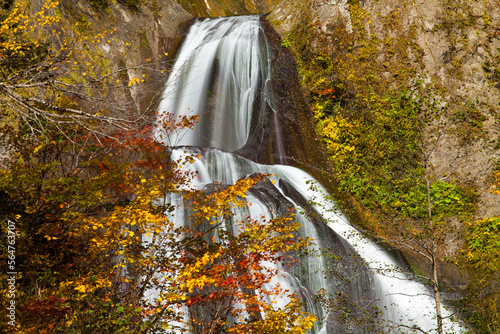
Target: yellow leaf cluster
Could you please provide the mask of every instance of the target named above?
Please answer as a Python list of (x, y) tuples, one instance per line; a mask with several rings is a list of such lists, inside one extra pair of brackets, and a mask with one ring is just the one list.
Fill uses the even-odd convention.
[(289, 303), (285, 306), (281, 308), (275, 309), (268, 307), (265, 310), (264, 320), (259, 320), (250, 324), (246, 324), (238, 325), (229, 329), (228, 332), (234, 334), (260, 333), (277, 334), (303, 334), (313, 327), (313, 323), (317, 320), (314, 316), (304, 311), (301, 307), (301, 303), (299, 299), (295, 297), (292, 297)]
[(491, 188), (491, 192), (495, 194), (499, 194), (500, 196), (500, 171), (495, 171), (494, 174), (495, 181), (493, 183)]
[(314, 109), (315, 115), (317, 122), (318, 131), (330, 152), (332, 160), (343, 162), (345, 157), (354, 155), (356, 146), (359, 141), (356, 134), (356, 130), (359, 126), (359, 121), (350, 121), (345, 118), (339, 112), (334, 116), (330, 116), (326, 117), (323, 110), (324, 106), (317, 104)]
[[(53, 0), (47, 0), (39, 12), (36, 13), (33, 18), (23, 14), (23, 4), (20, 2), (16, 3), (10, 13), (0, 25), (0, 36), (3, 36), (0, 40), (0, 59), (4, 59), (15, 55), (24, 56), (23, 49), (31, 43), (27, 33), (32, 33), (39, 29), (53, 24), (59, 22), (60, 18), (51, 13), (59, 5), (59, 1)], [(39, 42), (34, 41), (34, 46), (39, 47)]]

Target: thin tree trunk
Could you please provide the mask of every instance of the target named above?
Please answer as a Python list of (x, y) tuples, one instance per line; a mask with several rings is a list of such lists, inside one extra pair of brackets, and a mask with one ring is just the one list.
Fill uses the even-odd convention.
[(427, 161), (425, 161), (424, 167), (426, 184), (427, 200), (427, 206), (429, 223), (432, 223), (432, 205), (430, 191), (430, 182), (428, 172), (428, 168)]
[(436, 259), (434, 255), (433, 254), (432, 259), (433, 279), (434, 295), (436, 307), (436, 311), (438, 326), (438, 332), (439, 334), (443, 334), (443, 322), (441, 310), (441, 304), (439, 290), (438, 284), (437, 265)]
[[(437, 267), (438, 265), (436, 257), (436, 249), (433, 242), (432, 252), (431, 256), (432, 260), (433, 279), (432, 279), (434, 291), (434, 296), (436, 308), (436, 312), (438, 329), (438, 334), (443, 334), (443, 322), (441, 310), (441, 304), (439, 290), (438, 281)], [(430, 182), (428, 172), (428, 163), (426, 159), (424, 166), (426, 184), (427, 198), (427, 202), (428, 216), (429, 224), (433, 224), (432, 210), (432, 206), (430, 190)]]

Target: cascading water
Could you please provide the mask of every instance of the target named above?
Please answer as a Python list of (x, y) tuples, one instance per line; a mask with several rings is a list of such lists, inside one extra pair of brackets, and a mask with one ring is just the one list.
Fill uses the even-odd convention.
[[(237, 17), (232, 18), (200, 21), (194, 23), (179, 53), (159, 106), (159, 110), (172, 112), (178, 115), (198, 115), (199, 121), (194, 130), (181, 130), (159, 140), (171, 146), (184, 145), (192, 145), (206, 147), (215, 147), (229, 151), (234, 151), (242, 147), (248, 139), (252, 118), (259, 95), (268, 96), (265, 92), (270, 75), (269, 55), (264, 34), (257, 20), (247, 20)], [(258, 109), (257, 115), (263, 111)]]
[[(313, 313), (320, 319), (310, 333), (357, 333), (368, 332), (363, 327), (341, 321), (339, 314), (324, 310), (311, 296), (320, 291), (332, 296), (348, 295), (353, 306), (352, 317), (376, 305), (384, 313), (378, 325), (397, 328), (393, 332), (411, 332), (412, 325), (431, 332), (435, 326), (433, 298), (425, 286), (408, 278), (386, 251), (356, 231), (330, 201), (322, 201), (327, 192), (306, 173), (294, 167), (281, 165), (264, 165), (253, 162), (235, 154), (222, 151), (234, 151), (244, 146), (254, 128), (262, 125), (262, 114), (270, 109), (274, 114), (269, 118), (276, 120), (274, 125), (267, 128), (276, 132), (279, 141), (281, 130), (277, 121), (278, 114), (270, 87), (270, 51), (258, 16), (207, 19), (193, 24), (180, 51), (158, 110), (179, 115), (198, 114), (200, 122), (194, 130), (165, 135), (159, 125), (156, 130), (156, 138), (167, 145), (193, 145), (172, 150), (172, 159), (177, 160), (188, 154), (198, 158), (186, 168), (198, 174), (191, 187), (202, 189), (210, 183), (233, 184), (239, 179), (255, 173), (269, 174), (276, 184), (265, 192), (251, 190), (248, 199), (248, 206), (235, 213), (235, 218), (248, 216), (272, 218), (278, 210), (273, 203), (279, 201), (296, 207), (298, 221), (302, 224), (301, 233), (314, 239), (316, 244), (309, 251), (324, 254), (304, 258), (295, 270), (280, 268), (280, 284), (302, 297), (308, 311)], [(465, 331), (460, 324), (445, 319), (445, 330), (454, 333)], [(180, 211), (175, 219), (181, 224), (183, 215)], [(284, 152), (283, 143), (276, 144), (280, 152)], [(444, 310), (444, 318), (451, 313)], [(160, 114), (158, 125), (163, 121)]]

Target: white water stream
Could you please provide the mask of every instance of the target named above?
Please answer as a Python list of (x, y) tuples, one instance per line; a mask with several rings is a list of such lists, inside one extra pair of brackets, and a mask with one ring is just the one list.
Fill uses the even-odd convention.
[[(165, 90), (159, 110), (184, 115), (198, 114), (201, 120), (194, 130), (165, 135), (158, 127), (155, 138), (167, 145), (187, 145), (218, 148), (228, 151), (235, 151), (245, 144), (251, 130), (252, 117), (256, 117), (255, 112), (263, 112), (255, 107), (260, 94), (269, 94), (265, 84), (269, 77), (269, 51), (258, 17), (235, 17), (198, 21), (192, 27), (182, 47)], [(172, 159), (176, 160), (187, 154), (200, 157), (184, 168), (197, 173), (191, 186), (202, 189), (204, 185), (212, 183), (233, 184), (239, 179), (254, 173), (268, 174), (283, 197), (297, 207), (297, 218), (303, 225), (302, 232), (318, 241), (318, 247), (332, 244), (325, 240), (326, 236), (303, 214), (300, 205), (290, 195), (283, 184), (289, 183), (304, 199), (320, 203), (312, 205), (327, 225), (357, 252), (372, 273), (372, 278), (366, 285), (373, 301), (384, 313), (381, 326), (395, 325), (394, 333), (417, 332), (408, 328), (416, 326), (429, 333), (436, 332), (435, 307), (431, 292), (426, 286), (411, 279), (403, 273), (397, 262), (382, 248), (359, 233), (337, 209), (333, 203), (322, 200), (327, 191), (304, 171), (290, 166), (278, 165), (269, 166), (258, 164), (233, 154), (215, 149), (199, 149), (193, 146), (173, 149)], [(280, 283), (305, 298), (308, 310), (315, 312), (318, 317), (324, 315), (321, 307), (309, 300), (310, 295), (320, 290), (331, 291), (330, 279), (327, 275), (323, 257), (312, 257), (307, 264), (308, 270), (296, 276), (283, 270), (287, 278), (280, 278)], [(268, 204), (253, 196), (248, 197), (252, 204), (239, 214), (256, 218), (262, 216), (273, 217)], [(466, 331), (459, 323), (446, 318), (444, 322), (446, 333), (458, 333)], [(330, 330), (327, 321), (320, 321), (310, 333), (340, 333)], [(443, 317), (450, 316), (451, 311), (443, 310)], [(360, 287), (359, 296), (367, 292)], [(269, 101), (273, 99), (269, 96), (262, 96)], [(311, 189), (311, 184), (315, 185), (315, 190)], [(353, 329), (352, 333), (362, 332)]]
[[(170, 146), (189, 145), (220, 148), (229, 151), (234, 151), (240, 148), (246, 143), (257, 98), (266, 88), (265, 83), (270, 74), (270, 66), (266, 40), (258, 19), (245, 19), (241, 17), (230, 17), (196, 22), (191, 28), (179, 53), (157, 110), (173, 113), (177, 116), (198, 115), (199, 121), (194, 130), (180, 130), (163, 137), (157, 132), (157, 139)], [(160, 115), (159, 122), (164, 119)]]

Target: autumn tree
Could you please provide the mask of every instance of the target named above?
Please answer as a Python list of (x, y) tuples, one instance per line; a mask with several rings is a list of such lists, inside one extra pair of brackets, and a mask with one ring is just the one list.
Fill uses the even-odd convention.
[[(312, 326), (313, 316), (302, 311), (299, 300), (277, 287), (265, 288), (277, 271), (262, 264), (282, 261), (285, 253), (303, 248), (308, 243), (297, 239), (295, 233), (299, 227), (292, 215), (266, 221), (247, 219), (231, 222), (237, 234), (224, 227), (232, 215), (232, 208), (243, 205), (245, 193), (258, 182), (269, 182), (263, 177), (242, 179), (235, 184), (219, 188), (210, 193), (184, 188), (191, 176), (178, 171), (175, 166), (193, 162), (194, 156), (181, 161), (170, 162), (168, 151), (144, 134), (135, 133), (131, 141), (120, 138), (125, 147), (108, 138), (109, 147), (90, 147), (82, 152), (77, 159), (70, 161), (66, 150), (74, 144), (66, 140), (51, 141), (42, 147), (21, 135), (10, 133), (13, 158), (0, 173), (2, 203), (1, 214), (5, 219), (2, 228), (6, 230), (8, 221), (14, 221), (19, 234), (16, 257), (17, 269), (21, 274), (18, 282), (19, 328), (27, 332), (60, 331), (95, 332), (141, 332), (189, 328), (196, 332), (260, 332), (261, 328), (271, 333), (301, 333)], [(180, 226), (171, 213), (177, 203), (191, 202), (190, 214)], [(266, 302), (273, 295), (291, 299), (284, 309), (275, 309)], [(129, 163), (130, 148), (141, 153), (141, 158)], [(183, 314), (185, 309), (202, 310), (186, 320)], [(6, 259), (7, 252), (4, 247), (2, 259)], [(245, 314), (256, 315), (246, 319)]]
[(406, 170), (406, 177), (393, 204), (397, 210), (393, 217), (388, 230), (380, 233), (378, 238), (396, 247), (416, 254), (426, 260), (430, 268), (430, 276), (422, 276), (432, 285), (436, 311), (437, 333), (444, 333), (442, 307), (442, 298), (440, 294), (440, 279), (439, 268), (444, 256), (448, 243), (459, 238), (456, 219), (468, 219), (474, 208), (475, 193), (468, 191), (458, 180), (454, 179), (450, 172), (455, 165), (461, 163), (467, 153), (459, 153), (450, 163), (447, 169), (436, 171), (433, 165), (434, 158), (439, 148), (443, 147), (443, 142), (450, 137), (451, 131), (448, 118), (451, 116), (447, 109), (446, 104), (432, 88), (432, 84), (420, 80), (402, 99), (405, 108), (409, 108), (413, 113), (413, 119), (417, 132), (416, 143), (413, 148), (415, 155), (415, 168)]
[[(1, 139), (6, 150), (0, 166), (0, 209), (2, 235), (6, 235), (10, 225), (15, 225), (16, 241), (15, 261), (16, 277), (16, 328), (2, 321), (1, 332), (49, 333), (66, 332), (91, 333), (133, 333), (184, 330), (207, 333), (231, 332), (302, 333), (310, 329), (315, 318), (303, 310), (298, 298), (270, 283), (277, 271), (263, 264), (282, 262), (289, 252), (298, 251), (310, 241), (297, 239), (298, 225), (292, 213), (266, 221), (252, 217), (233, 220), (233, 209), (244, 204), (246, 193), (258, 182), (269, 182), (264, 175), (241, 179), (233, 185), (216, 185), (209, 191), (192, 190), (189, 185), (193, 176), (178, 169), (179, 165), (193, 163), (196, 158), (189, 156), (179, 161), (170, 161), (170, 149), (155, 142), (142, 113), (132, 112), (104, 96), (114, 89), (130, 89), (140, 83), (140, 79), (125, 80), (117, 73), (98, 68), (90, 58), (83, 62), (75, 52), (84, 40), (77, 34), (72, 40), (61, 38), (58, 44), (35, 36), (38, 30), (49, 29), (58, 35), (57, 1), (50, 1), (33, 17), (26, 16), (20, 3), (2, 13), (0, 55), (2, 78), (0, 83)], [(167, 132), (181, 127), (190, 128), (197, 122), (196, 117), (181, 118), (167, 117), (163, 125)], [(175, 218), (178, 202), (188, 203), (188, 215), (180, 222)], [(282, 308), (271, 307), (266, 300), (274, 297), (288, 300)], [(0, 261), (5, 264), (10, 253), (3, 239), (0, 248)], [(7, 290), (6, 274), (2, 272), (0, 280), (2, 294)], [(225, 226), (231, 219), (234, 228), (231, 232)], [(0, 305), (6, 307), (7, 299), (1, 298)]]
[[(2, 14), (3, 20), (0, 29), (0, 59), (1, 63), (0, 98), (2, 122), (15, 126), (23, 125), (29, 128), (30, 132), (42, 135), (48, 125), (54, 126), (69, 139), (80, 129), (84, 129), (100, 137), (110, 136), (108, 129), (126, 131), (135, 129), (147, 122), (145, 114), (151, 114), (152, 110), (138, 110), (134, 101), (129, 98), (117, 98), (130, 95), (132, 91), (137, 91), (146, 78), (146, 72), (163, 71), (165, 66), (163, 59), (135, 66), (112, 66), (107, 64), (98, 51), (92, 52), (87, 50), (102, 40), (112, 39), (115, 31), (112, 29), (91, 34), (88, 28), (82, 27), (80, 22), (73, 24), (65, 21), (58, 12), (59, 0), (48, 0), (37, 13), (28, 14), (22, 2), (17, 2), (8, 10), (3, 10)], [(138, 77), (131, 77), (129, 73), (135, 73)]]

